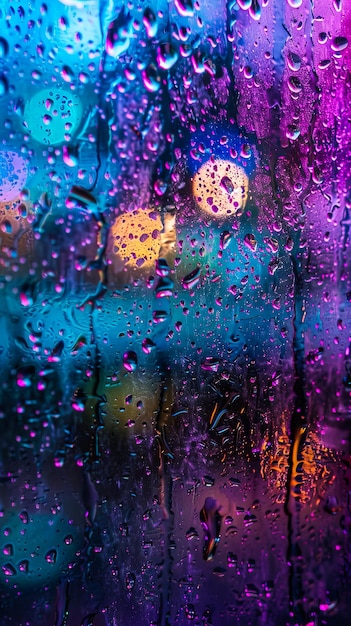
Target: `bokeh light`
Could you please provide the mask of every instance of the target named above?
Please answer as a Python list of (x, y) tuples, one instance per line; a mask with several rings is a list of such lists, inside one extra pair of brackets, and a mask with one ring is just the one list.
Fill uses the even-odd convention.
[(0, 190), (0, 202), (8, 201), (13, 201), (18, 196), (26, 182), (27, 176), (27, 167), (26, 160), (15, 152), (6, 150), (0, 152), (0, 177), (1, 181)]
[(149, 268), (154, 265), (159, 256), (161, 243), (161, 233), (163, 226), (159, 212), (154, 209), (137, 209), (118, 216), (111, 228), (111, 234), (113, 242), (113, 252), (122, 259), (126, 266), (140, 268), (142, 267)]
[(83, 112), (83, 107), (80, 99), (78, 95), (62, 88), (55, 87), (44, 89), (36, 93), (26, 102), (24, 114), (24, 124), (33, 139), (42, 144), (51, 145), (58, 145), (70, 140), (74, 135), (78, 128), (82, 118)]
[(201, 210), (208, 214), (219, 219), (224, 219), (233, 216), (240, 216), (245, 208), (248, 196), (248, 177), (244, 169), (235, 163), (228, 160), (212, 158), (202, 165), (193, 177), (193, 194), (195, 199)]

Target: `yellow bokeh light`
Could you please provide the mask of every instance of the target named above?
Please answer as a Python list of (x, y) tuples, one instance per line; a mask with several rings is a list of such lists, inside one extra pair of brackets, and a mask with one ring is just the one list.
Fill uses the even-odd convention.
[(126, 266), (130, 267), (134, 266), (138, 268), (145, 267), (151, 267), (159, 257), (160, 249), (162, 241), (162, 234), (163, 226), (160, 215), (156, 210), (150, 209), (138, 209), (118, 216), (111, 228), (111, 235), (113, 239), (113, 250), (123, 261)]
[(232, 216), (240, 216), (244, 209), (247, 201), (248, 193), (248, 177), (244, 169), (231, 161), (212, 158), (204, 164), (203, 164), (194, 176), (193, 181), (193, 194), (196, 201), (200, 208), (205, 212), (220, 219)]

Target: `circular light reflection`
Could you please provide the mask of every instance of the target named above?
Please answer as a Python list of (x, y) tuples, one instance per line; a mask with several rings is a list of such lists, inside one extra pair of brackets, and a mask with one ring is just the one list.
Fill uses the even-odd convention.
[(113, 252), (120, 257), (126, 266), (139, 268), (152, 266), (159, 257), (160, 249), (162, 240), (161, 237), (163, 226), (159, 212), (152, 209), (138, 209), (131, 212), (123, 214), (117, 217), (111, 229), (111, 234), (113, 238)]
[(8, 202), (17, 198), (22, 189), (25, 184), (27, 176), (27, 172), (26, 161), (16, 153), (11, 151), (0, 151), (0, 177), (1, 181), (0, 188), (0, 202)]
[(31, 99), (26, 103), (24, 116), (27, 128), (32, 138), (40, 143), (48, 145), (57, 145), (65, 141), (69, 141), (71, 137), (76, 131), (82, 118), (83, 112), (82, 103), (77, 95), (69, 91), (62, 89), (47, 88), (33, 95)]
[(205, 212), (219, 219), (221, 219), (232, 216), (241, 216), (247, 202), (248, 192), (248, 185), (249, 179), (244, 169), (232, 161), (220, 159), (214, 159), (212, 158), (201, 166), (194, 176), (193, 181), (193, 195), (199, 207)]

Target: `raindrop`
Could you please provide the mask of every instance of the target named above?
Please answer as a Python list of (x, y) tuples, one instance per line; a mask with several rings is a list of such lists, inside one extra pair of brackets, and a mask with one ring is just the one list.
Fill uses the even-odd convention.
[(19, 570), (23, 573), (28, 573), (29, 569), (29, 561), (25, 559), (25, 560), (20, 561), (18, 565)]
[(78, 166), (79, 162), (79, 157), (78, 152), (76, 148), (72, 146), (64, 145), (62, 150), (63, 160), (66, 165), (70, 167), (74, 167)]
[(150, 92), (155, 92), (159, 90), (161, 85), (161, 79), (158, 72), (156, 65), (151, 62), (147, 67), (147, 68), (142, 71), (142, 77), (143, 83), (146, 89)]
[(19, 517), (24, 524), (28, 524), (29, 520), (29, 516), (27, 511), (23, 510), (19, 515)]
[(8, 576), (13, 576), (17, 574), (15, 567), (11, 564), (9, 563), (5, 563), (7, 564), (2, 565), (2, 569), (5, 575)]
[(220, 184), (220, 185), (228, 194), (232, 194), (235, 188), (233, 182), (232, 184), (232, 180), (227, 176), (225, 176), (221, 179)]
[(61, 75), (64, 81), (68, 83), (72, 83), (74, 80), (74, 74), (71, 69), (67, 66), (63, 66), (61, 73)]
[(8, 83), (6, 78), (3, 74), (1, 75), (0, 76), (0, 97), (5, 95), (8, 91)]
[(127, 51), (132, 33), (132, 25), (130, 16), (125, 14), (124, 6), (119, 16), (109, 24), (106, 40), (105, 48), (107, 53), (112, 57), (117, 58)]
[(185, 605), (185, 615), (188, 620), (194, 620), (196, 617), (196, 612), (195, 607), (193, 604), (189, 603)]
[(50, 564), (54, 564), (56, 563), (57, 555), (57, 551), (54, 549), (52, 549), (48, 551), (45, 556), (45, 560)]
[(288, 0), (288, 4), (293, 8), (299, 8), (302, 4), (302, 0)]
[(12, 544), (8, 544), (3, 547), (3, 554), (7, 556), (13, 556), (14, 551), (13, 546)]
[(291, 70), (295, 72), (298, 71), (301, 67), (301, 60), (299, 56), (295, 53), (291, 52), (288, 54), (287, 63), (288, 61), (288, 66)]
[(184, 277), (181, 282), (183, 287), (186, 289), (193, 289), (198, 283), (200, 279), (201, 273), (201, 267), (198, 267)]
[(128, 351), (124, 353), (123, 358), (123, 365), (125, 369), (129, 372), (133, 372), (136, 370), (137, 366), (137, 356), (135, 352), (133, 351)]
[(127, 572), (125, 580), (126, 589), (130, 592), (134, 587), (136, 582), (136, 578), (133, 572)]
[(175, 0), (175, 6), (179, 14), (180, 15), (184, 17), (192, 17), (194, 14), (194, 9), (192, 0)]
[(194, 540), (195, 539), (199, 539), (199, 537), (198, 533), (194, 527), (190, 527), (186, 532), (186, 537), (188, 541)]
[(329, 59), (326, 59), (321, 61), (318, 64), (318, 68), (322, 70), (328, 68), (331, 62)]
[(343, 51), (348, 45), (348, 40), (347, 38), (342, 36), (337, 36), (339, 37), (335, 37), (331, 45), (332, 50), (339, 52)]
[(250, 15), (255, 21), (259, 21), (261, 17), (261, 8), (259, 3), (258, 0), (252, 0), (251, 5), (249, 8), (249, 13)]
[(221, 233), (220, 240), (220, 250), (224, 250), (227, 249), (232, 240), (232, 235), (229, 231), (225, 231)]
[(244, 243), (253, 251), (255, 251), (257, 248), (257, 242), (255, 237), (253, 234), (249, 233), (250, 234), (246, 234), (244, 238)]
[(143, 351), (145, 354), (149, 354), (156, 348), (156, 344), (150, 339), (149, 338), (145, 338), (142, 342), (142, 347)]
[(158, 66), (162, 69), (167, 70), (171, 69), (176, 62), (178, 58), (178, 53), (172, 45), (168, 43), (164, 43), (159, 46), (157, 53), (157, 60)]
[(8, 53), (9, 48), (8, 43), (6, 39), (2, 37), (0, 37), (0, 58), (1, 58), (5, 57)]
[(148, 37), (152, 38), (156, 36), (158, 28), (158, 24), (157, 19), (153, 11), (149, 7), (145, 9), (143, 16), (143, 23), (145, 27)]
[(248, 10), (251, 6), (252, 2), (252, 0), (237, 0), (237, 3), (240, 8), (244, 10)]
[(295, 94), (299, 94), (302, 90), (302, 85), (299, 79), (295, 76), (291, 76), (288, 80), (288, 86), (291, 93)]

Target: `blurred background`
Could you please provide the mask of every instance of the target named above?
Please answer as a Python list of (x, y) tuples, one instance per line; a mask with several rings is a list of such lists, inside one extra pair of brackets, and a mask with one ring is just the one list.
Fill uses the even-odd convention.
[(351, 49), (349, 45), (351, 9), (346, 0), (147, 0), (132, 1), (94, 0), (15, 1), (0, 4), (0, 390), (0, 626), (171, 626), (191, 623), (206, 626), (334, 626), (350, 624), (351, 540), (351, 259), (350, 255), (351, 195)]

